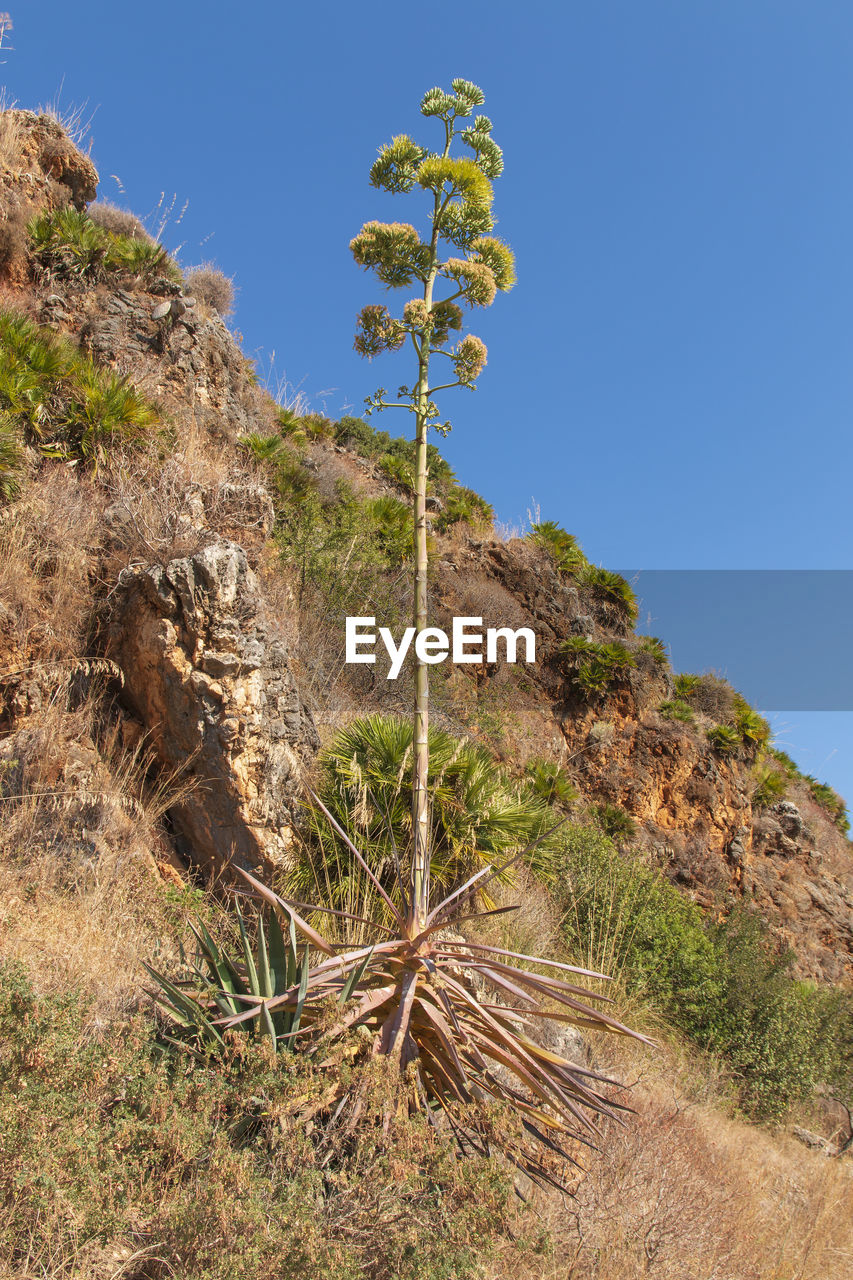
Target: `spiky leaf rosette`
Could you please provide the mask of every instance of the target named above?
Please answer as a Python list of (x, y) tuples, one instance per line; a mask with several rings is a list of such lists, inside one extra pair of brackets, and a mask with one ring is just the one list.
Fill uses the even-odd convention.
[[(485, 867), (431, 909), (423, 925), (417, 924), (412, 902), (405, 898), (398, 908), (373, 876), (375, 886), (391, 914), (391, 924), (374, 924), (375, 941), (351, 949), (328, 942), (297, 913), (296, 906), (244, 871), (240, 873), (250, 886), (279, 916), (284, 927), (301, 931), (309, 944), (325, 955), (285, 991), (272, 997), (237, 994), (245, 1009), (217, 1020), (224, 1028), (237, 1028), (253, 1020), (265, 1022), (299, 1008), (301, 1022), (297, 1037), (305, 1037), (309, 1053), (361, 1026), (369, 1033), (373, 1053), (388, 1056), (411, 1083), (410, 1108), (444, 1114), (463, 1148), (468, 1143), (488, 1148), (489, 1130), (471, 1104), (490, 1099), (507, 1105), (520, 1123), (524, 1136), (502, 1136), (499, 1146), (510, 1160), (539, 1182), (559, 1185), (547, 1161), (547, 1152), (574, 1162), (565, 1144), (571, 1140), (595, 1146), (601, 1118), (618, 1119), (626, 1107), (603, 1090), (619, 1087), (617, 1083), (538, 1043), (535, 1027), (554, 1023), (642, 1038), (596, 1006), (610, 1000), (575, 983), (574, 977), (602, 979), (604, 975), (561, 963), (447, 936), (463, 922), (496, 913), (465, 910), (472, 891), (507, 869)], [(369, 876), (370, 868), (317, 797), (313, 797)], [(330, 1026), (327, 1012), (333, 1001), (346, 1006)], [(347, 1105), (347, 1087), (341, 1082), (334, 1099), (338, 1107)], [(530, 963), (549, 973), (530, 972)]]

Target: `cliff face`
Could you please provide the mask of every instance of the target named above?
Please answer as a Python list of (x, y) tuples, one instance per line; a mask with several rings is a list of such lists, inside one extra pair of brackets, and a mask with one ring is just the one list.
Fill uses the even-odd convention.
[[(29, 486), (6, 514), (38, 540), (33, 514), (59, 476), (67, 498), (55, 537), (75, 547), (78, 587), (65, 640), (44, 640), (56, 597), (45, 590), (51, 572), (33, 569), (33, 592), (25, 607), (6, 602), (1, 661), (4, 732), (14, 735), (45, 701), (43, 662), (109, 654), (124, 674), (112, 712), (128, 744), (145, 742), (164, 776), (180, 775), (190, 785), (171, 813), (179, 852), (217, 873), (232, 861), (271, 869), (287, 859), (303, 772), (319, 742), (309, 702), (322, 729), (364, 709), (405, 706), (406, 681), (387, 682), (373, 670), (343, 668), (343, 612), (313, 613), (271, 542), (277, 508), (259, 469), (239, 446), (239, 437), (275, 431), (275, 409), (218, 314), (195, 301), (170, 273), (145, 279), (52, 277), (34, 272), (17, 240), (24, 215), (69, 204), (81, 208), (95, 195), (96, 174), (53, 123), (17, 112), (5, 114), (11, 142), (3, 151), (0, 180), (9, 248), (4, 261), (3, 306), (24, 313), (89, 353), (98, 367), (126, 376), (156, 405), (171, 434), (168, 447), (131, 467), (104, 468), (93, 480), (81, 468), (29, 454)], [(587, 805), (608, 806), (636, 827), (630, 839), (706, 908), (727, 896), (751, 900), (799, 955), (802, 973), (835, 982), (853, 977), (853, 852), (804, 781), (791, 779), (784, 797), (759, 808), (753, 804), (755, 751), (744, 741), (723, 752), (707, 735), (724, 711), (696, 707), (684, 721), (666, 714), (676, 695), (669, 668), (636, 635), (626, 611), (559, 569), (545, 547), (435, 527), (431, 592), (436, 624), (448, 628), (453, 615), (482, 616), (485, 626), (532, 627), (539, 641), (535, 666), (434, 667), (435, 715), (451, 729), (477, 735), (513, 770), (544, 756), (566, 769)], [(328, 497), (342, 480), (361, 496), (406, 498), (404, 490), (351, 448), (322, 438), (307, 441), (296, 468)], [(593, 693), (581, 686), (562, 645), (573, 636), (592, 645), (618, 643), (632, 660)]]

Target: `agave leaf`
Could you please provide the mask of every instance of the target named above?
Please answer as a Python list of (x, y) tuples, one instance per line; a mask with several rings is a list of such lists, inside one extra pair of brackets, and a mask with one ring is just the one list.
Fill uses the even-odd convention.
[(351, 998), (354, 991), (359, 985), (374, 953), (374, 948), (371, 948), (367, 954), (351, 971), (349, 976), (346, 980), (338, 998), (341, 1005), (345, 1005)]
[(264, 994), (261, 990), (257, 969), (249, 941), (244, 919), (238, 902), (235, 902), (238, 919), (238, 924), (243, 951), (244, 961), (246, 966), (249, 991), (256, 996), (260, 996)]
[(294, 923), (311, 943), (326, 955), (333, 955), (332, 949), (326, 940), (301, 918), (287, 902), (244, 869), (235, 867), (239, 874), (251, 885), (253, 889), (278, 912), (283, 911), (288, 919), (292, 919)]

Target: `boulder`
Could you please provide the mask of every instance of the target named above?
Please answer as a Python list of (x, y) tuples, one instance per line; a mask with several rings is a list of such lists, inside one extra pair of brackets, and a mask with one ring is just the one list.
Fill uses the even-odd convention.
[(303, 767), (320, 745), (312, 717), (301, 701), (283, 640), (267, 616), (260, 588), (242, 546), (218, 537), (195, 554), (162, 564), (124, 572), (111, 627), (109, 652), (125, 674), (125, 696), (144, 726), (161, 769), (176, 775), (175, 825), (191, 861), (213, 874), (225, 872), (235, 864), (265, 874), (288, 864)]

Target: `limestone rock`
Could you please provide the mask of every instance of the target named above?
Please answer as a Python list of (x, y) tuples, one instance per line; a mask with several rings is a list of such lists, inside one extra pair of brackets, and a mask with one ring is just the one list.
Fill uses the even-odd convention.
[(193, 555), (133, 572), (126, 580), (115, 613), (111, 633), (111, 653), (125, 674), (125, 695), (144, 724), (161, 766), (192, 785), (191, 793), (176, 804), (173, 817), (193, 862), (216, 874), (234, 864), (268, 873), (286, 863), (293, 838), (294, 809), (304, 763), (320, 745), (311, 715), (303, 705), (289, 664), (287, 649), (266, 616), (259, 585), (241, 546), (220, 537)]

